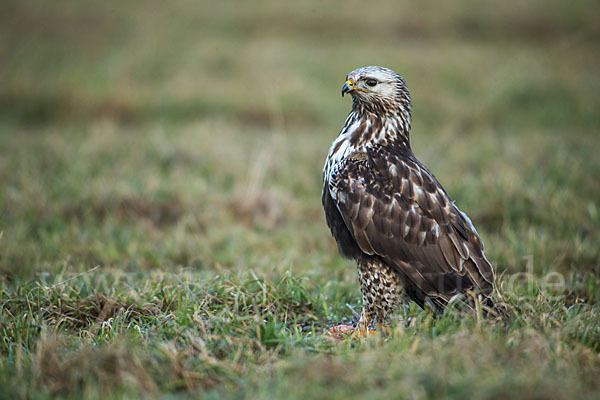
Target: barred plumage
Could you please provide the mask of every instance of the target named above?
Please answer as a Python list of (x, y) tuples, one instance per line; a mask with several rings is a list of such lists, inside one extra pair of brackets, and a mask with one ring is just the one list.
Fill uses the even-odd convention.
[(494, 274), (492, 266), (484, 255), (484, 246), (469, 218), (456, 207), (440, 184), (429, 170), (416, 159), (410, 147), (409, 134), (411, 117), (410, 96), (403, 78), (392, 70), (380, 67), (364, 67), (349, 73), (341, 93), (350, 93), (354, 99), (352, 109), (340, 133), (331, 146), (324, 168), (323, 204), (327, 222), (342, 254), (357, 261), (363, 301), (363, 310), (358, 328), (364, 331), (374, 317), (381, 324), (393, 309), (412, 299), (422, 307), (428, 304), (441, 312), (453, 296), (470, 290), (488, 297), (493, 290)]

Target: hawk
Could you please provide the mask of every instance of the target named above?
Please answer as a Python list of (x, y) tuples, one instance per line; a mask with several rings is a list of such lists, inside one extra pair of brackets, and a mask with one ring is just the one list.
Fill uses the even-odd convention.
[(484, 254), (484, 245), (468, 216), (459, 210), (436, 178), (415, 156), (410, 146), (411, 100), (405, 80), (393, 70), (376, 66), (370, 66), (357, 69), (348, 74), (341, 94), (351, 93), (353, 102), (352, 108), (339, 134), (331, 146), (324, 166), (322, 200), (328, 225), (342, 255), (356, 260), (363, 302), (363, 309), (357, 326), (359, 334), (365, 334), (373, 318), (381, 325), (395, 308), (414, 300), (420, 307), (430, 306), (439, 313), (445, 309), (453, 297), (468, 291), (481, 295), (487, 305), (492, 306), (489, 297), (493, 291), (494, 271)]

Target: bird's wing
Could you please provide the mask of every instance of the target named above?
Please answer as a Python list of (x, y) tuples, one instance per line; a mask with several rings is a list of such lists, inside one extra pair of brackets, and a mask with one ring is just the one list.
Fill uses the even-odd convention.
[(379, 256), (396, 269), (421, 293), (433, 300), (436, 305), (444, 306), (453, 295), (471, 290), (490, 295), (493, 285), (494, 273), (491, 265), (484, 255), (484, 246), (469, 218), (455, 206), (434, 176), (411, 155), (407, 155), (392, 149), (371, 149), (365, 152), (358, 152), (345, 159), (330, 178), (328, 184), (330, 193), (348, 229), (362, 251), (367, 254)]

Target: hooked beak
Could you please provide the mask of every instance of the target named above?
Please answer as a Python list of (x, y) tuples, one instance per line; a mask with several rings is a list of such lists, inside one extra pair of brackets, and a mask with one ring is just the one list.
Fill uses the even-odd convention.
[(344, 83), (344, 84), (341, 91), (342, 97), (347, 93), (350, 93), (355, 90), (353, 81), (351, 80), (349, 80)]

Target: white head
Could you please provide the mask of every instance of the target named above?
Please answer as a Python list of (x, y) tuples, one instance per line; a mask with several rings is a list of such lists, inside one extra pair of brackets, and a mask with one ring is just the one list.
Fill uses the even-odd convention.
[(342, 96), (346, 93), (350, 93), (353, 98), (354, 108), (364, 111), (376, 113), (382, 116), (391, 113), (396, 114), (402, 110), (401, 114), (410, 113), (410, 95), (406, 83), (402, 77), (391, 69), (377, 66), (368, 66), (354, 70), (347, 75), (346, 80), (342, 88)]

